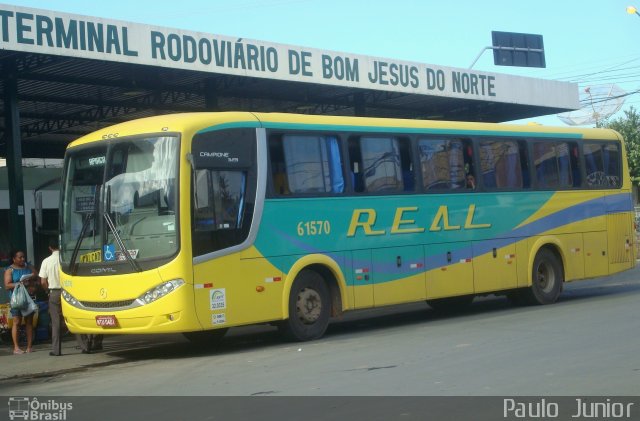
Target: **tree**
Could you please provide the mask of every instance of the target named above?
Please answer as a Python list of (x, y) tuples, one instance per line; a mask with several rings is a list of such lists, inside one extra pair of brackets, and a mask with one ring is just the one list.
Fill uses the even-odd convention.
[(629, 109), (624, 111), (625, 116), (603, 123), (602, 127), (613, 129), (620, 133), (624, 139), (627, 151), (627, 155), (631, 179), (634, 185), (640, 185), (640, 114), (632, 105)]

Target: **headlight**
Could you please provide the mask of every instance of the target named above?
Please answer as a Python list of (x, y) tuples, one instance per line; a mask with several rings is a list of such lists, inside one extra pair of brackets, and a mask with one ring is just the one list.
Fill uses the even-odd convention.
[(170, 293), (185, 283), (183, 279), (174, 279), (157, 286), (154, 288), (147, 291), (143, 294), (137, 299), (141, 304), (149, 304), (166, 295)]
[(62, 295), (65, 301), (74, 307), (89, 311), (122, 310), (130, 309), (149, 304), (170, 293), (185, 283), (183, 279), (175, 279), (163, 283), (147, 291), (136, 299), (131, 299), (122, 301), (110, 302), (80, 302), (68, 292), (65, 290), (62, 291)]
[(62, 293), (62, 295), (65, 300), (66, 301), (71, 305), (77, 307), (78, 307), (78, 301), (69, 293), (65, 290), (63, 288)]

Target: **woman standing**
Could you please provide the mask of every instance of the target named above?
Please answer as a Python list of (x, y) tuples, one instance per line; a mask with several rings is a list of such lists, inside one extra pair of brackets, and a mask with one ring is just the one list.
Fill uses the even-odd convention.
[[(4, 271), (4, 285), (10, 296), (23, 275), (29, 275), (36, 276), (35, 270), (26, 264), (26, 256), (23, 250), (16, 250), (11, 252), (12, 264)], [(18, 339), (18, 328), (21, 323), (23, 318), (20, 310), (15, 309), (11, 309), (11, 313), (13, 321), (12, 332), (12, 337), (14, 348), (13, 354), (23, 354), (24, 352), (19, 348)], [(32, 352), (33, 326), (33, 313), (24, 317), (26, 326), (27, 346), (26, 353)]]

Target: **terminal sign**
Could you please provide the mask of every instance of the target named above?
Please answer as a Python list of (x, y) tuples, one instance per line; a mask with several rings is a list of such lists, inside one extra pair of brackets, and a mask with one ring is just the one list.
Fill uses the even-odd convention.
[[(455, 68), (292, 46), (153, 26), (0, 4), (0, 49), (149, 65), (214, 73), (312, 83), (436, 96), (489, 100), (495, 102), (522, 103), (522, 92), (527, 91), (527, 103), (571, 109), (579, 108), (574, 84), (464, 69)], [(542, 82), (544, 86), (527, 89), (521, 88)], [(554, 93), (551, 99), (548, 92)]]

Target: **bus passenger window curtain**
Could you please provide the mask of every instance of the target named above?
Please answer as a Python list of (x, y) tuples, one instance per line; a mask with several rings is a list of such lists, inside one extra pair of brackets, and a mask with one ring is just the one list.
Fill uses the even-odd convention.
[(325, 140), (328, 153), (329, 170), (331, 182), (331, 193), (342, 193), (344, 190), (344, 179), (342, 171), (342, 167), (339, 144), (337, 138), (333, 136), (328, 136)]
[(570, 165), (569, 145), (565, 143), (562, 143), (556, 146), (556, 153), (558, 161), (559, 175), (559, 185), (563, 187), (571, 187), (573, 183), (571, 177), (572, 177), (572, 173)]
[(518, 188), (522, 187), (522, 173), (520, 163), (519, 151), (516, 144), (512, 143), (507, 143), (508, 147), (506, 149), (506, 156), (503, 156), (506, 168), (503, 176), (499, 177), (499, 180), (504, 180), (507, 182), (500, 182), (499, 187)]

